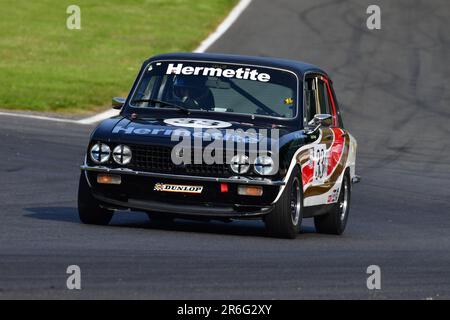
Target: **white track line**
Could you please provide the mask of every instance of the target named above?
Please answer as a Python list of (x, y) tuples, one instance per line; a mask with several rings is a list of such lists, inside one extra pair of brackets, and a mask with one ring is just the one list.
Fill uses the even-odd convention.
[(56, 122), (75, 123), (80, 123), (79, 120), (66, 119), (62, 118), (58, 118), (43, 116), (34, 115), (28, 114), (14, 113), (4, 112), (0, 112), (0, 115), (4, 116), (19, 117), (24, 118), (28, 118), (42, 120), (47, 120)]
[(103, 112), (93, 116), (79, 120), (78, 119), (77, 123), (82, 124), (91, 124), (110, 118), (119, 114), (120, 112), (120, 110), (112, 109), (110, 109)]
[(194, 52), (200, 53), (204, 52), (216, 41), (226, 32), (248, 6), (252, 0), (240, 0), (239, 2), (232, 10), (229, 14), (217, 28), (217, 29), (206, 38)]
[[(206, 39), (202, 41), (198, 48), (197, 48), (192, 52), (200, 53), (204, 52), (228, 30), (241, 14), (248, 6), (252, 0), (240, 0), (238, 4), (234, 7), (230, 13), (216, 29), (214, 32), (209, 35)], [(93, 116), (79, 120), (75, 120), (42, 116), (25, 114), (16, 113), (0, 112), (0, 115), (19, 117), (53, 121), (58, 122), (74, 123), (86, 125), (94, 124), (95, 123), (109, 118), (118, 115), (120, 111), (113, 109), (108, 110)]]

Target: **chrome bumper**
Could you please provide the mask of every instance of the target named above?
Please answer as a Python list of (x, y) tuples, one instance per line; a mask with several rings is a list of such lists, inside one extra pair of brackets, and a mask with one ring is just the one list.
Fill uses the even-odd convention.
[(113, 168), (115, 169), (99, 166), (93, 166), (83, 165), (79, 168), (84, 171), (99, 172), (103, 173), (120, 174), (132, 175), (148, 177), (153, 177), (170, 179), (174, 179), (196, 181), (220, 182), (227, 183), (249, 184), (254, 185), (261, 185), (280, 186), (285, 185), (285, 181), (275, 181), (265, 178), (234, 177), (226, 178), (220, 178), (199, 176), (179, 175), (139, 171), (123, 168)]

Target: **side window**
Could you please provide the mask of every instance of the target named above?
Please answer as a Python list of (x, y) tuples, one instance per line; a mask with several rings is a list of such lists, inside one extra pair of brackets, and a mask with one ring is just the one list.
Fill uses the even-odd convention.
[(340, 128), (344, 128), (340, 110), (332, 83), (333, 82), (329, 81), (329, 85), (332, 97), (336, 111), (336, 123)]
[[(306, 106), (305, 111), (305, 119), (307, 123), (312, 120), (316, 114), (329, 114), (333, 116), (334, 120), (334, 124), (338, 126), (342, 126), (340, 116), (331, 84), (321, 79), (321, 76), (314, 76), (316, 77), (306, 78), (305, 99)], [(333, 101), (335, 102), (336, 114), (333, 105)], [(330, 85), (330, 91), (328, 89), (328, 85)], [(332, 97), (329, 93), (331, 91)]]
[(306, 79), (305, 98), (306, 108), (305, 107), (306, 116), (305, 114), (306, 122), (308, 122), (314, 118), (314, 117), (318, 112), (318, 105), (316, 101), (316, 95), (317, 89), (316, 91), (317, 83), (316, 78), (308, 78), (310, 79)]
[(320, 109), (320, 113), (323, 114), (329, 114), (334, 116), (333, 111), (332, 105), (328, 92), (327, 84), (322, 80), (318, 80), (318, 93), (317, 91)]

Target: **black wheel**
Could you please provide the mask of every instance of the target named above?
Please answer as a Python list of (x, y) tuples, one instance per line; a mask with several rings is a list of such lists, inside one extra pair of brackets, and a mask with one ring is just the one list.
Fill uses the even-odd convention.
[(327, 214), (315, 217), (314, 220), (315, 227), (317, 232), (327, 234), (334, 234), (339, 235), (343, 233), (345, 229), (347, 222), (349, 213), (351, 196), (351, 188), (349, 175), (345, 173), (343, 180), (339, 196), (339, 200)]
[(103, 225), (107, 225), (110, 221), (113, 215), (113, 211), (101, 208), (99, 202), (92, 196), (90, 188), (87, 182), (86, 177), (83, 171), (80, 176), (78, 194), (78, 207), (79, 217), (82, 223), (88, 224)]
[(268, 214), (265, 218), (266, 229), (271, 236), (294, 239), (297, 235), (299, 233), (302, 220), (303, 204), (303, 189), (298, 167), (295, 167), (281, 196), (274, 208), (272, 212)]

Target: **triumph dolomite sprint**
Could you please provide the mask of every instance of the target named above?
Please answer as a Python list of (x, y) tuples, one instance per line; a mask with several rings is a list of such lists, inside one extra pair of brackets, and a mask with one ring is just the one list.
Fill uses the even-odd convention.
[(113, 98), (113, 107), (120, 110), (120, 114), (99, 124), (91, 136), (84, 163), (81, 167), (78, 197), (79, 218), (83, 223), (105, 225), (109, 223), (115, 210), (145, 211), (154, 220), (168, 220), (179, 218), (230, 221), (234, 219), (263, 219), (270, 236), (296, 238), (303, 218), (313, 218), (317, 233), (342, 234), (346, 226), (350, 207), (352, 184), (360, 180), (355, 173), (356, 140), (344, 127), (331, 80), (325, 72), (316, 66), (296, 61), (270, 58), (215, 54), (176, 53), (155, 56), (144, 62), (127, 98)]

